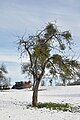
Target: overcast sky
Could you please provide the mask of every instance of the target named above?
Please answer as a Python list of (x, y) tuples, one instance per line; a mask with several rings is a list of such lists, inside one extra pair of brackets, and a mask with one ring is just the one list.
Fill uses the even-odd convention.
[(33, 34), (38, 30), (42, 29), (48, 22), (52, 22), (56, 21), (57, 24), (61, 30), (70, 30), (73, 36), (76, 45), (74, 48), (74, 50), (76, 50), (75, 54), (78, 55), (80, 54), (80, 50), (79, 48), (80, 44), (79, 40), (80, 42), (80, 0), (0, 0), (0, 63), (4, 63), (6, 65), (10, 75), (12, 79), (12, 83), (16, 81), (17, 80), (23, 80), (24, 78), (24, 77), (21, 73), (20, 65), (19, 54), (17, 50), (16, 40), (17, 40), (16, 36), (19, 35), (23, 35), (26, 30), (27, 35), (32, 34)]

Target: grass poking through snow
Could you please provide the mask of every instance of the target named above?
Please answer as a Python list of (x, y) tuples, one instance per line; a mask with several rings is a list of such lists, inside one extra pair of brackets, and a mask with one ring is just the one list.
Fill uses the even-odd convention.
[(38, 106), (36, 107), (41, 108), (47, 108), (51, 110), (57, 110), (68, 111), (72, 111), (72, 107), (67, 103), (63, 104), (64, 103), (59, 104), (61, 103), (54, 103), (48, 102), (50, 103), (38, 103)]

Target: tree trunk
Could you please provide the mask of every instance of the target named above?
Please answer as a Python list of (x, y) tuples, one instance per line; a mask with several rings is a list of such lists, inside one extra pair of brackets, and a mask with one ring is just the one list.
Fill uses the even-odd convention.
[(39, 83), (41, 82), (37, 81), (36, 82), (36, 83), (33, 89), (33, 93), (32, 100), (32, 106), (36, 107), (38, 102), (38, 93)]

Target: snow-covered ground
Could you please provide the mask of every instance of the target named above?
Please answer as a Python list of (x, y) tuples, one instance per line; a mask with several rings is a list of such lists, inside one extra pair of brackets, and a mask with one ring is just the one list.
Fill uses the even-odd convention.
[[(44, 108), (39, 109), (35, 108), (28, 107), (29, 104), (31, 104), (32, 96), (32, 91), (27, 89), (23, 89), (21, 90), (14, 90), (0, 91), (0, 120), (80, 120), (80, 113), (78, 112), (65, 112), (61, 111), (51, 110)], [(76, 106), (80, 106), (80, 86), (67, 86), (63, 87), (61, 86), (57, 86), (55, 87), (48, 87), (40, 88), (39, 95), (39, 102), (48, 102), (65, 103), (70, 103), (72, 105)]]

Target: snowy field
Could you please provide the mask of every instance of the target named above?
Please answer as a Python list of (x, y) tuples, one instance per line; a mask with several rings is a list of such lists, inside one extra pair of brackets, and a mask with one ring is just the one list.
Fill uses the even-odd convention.
[[(23, 89), (21, 90), (14, 90), (0, 91), (0, 120), (80, 120), (80, 113), (78, 112), (62, 112), (64, 111), (51, 110), (44, 108), (39, 109), (35, 108), (28, 107), (29, 104), (31, 104), (32, 96), (32, 91), (27, 89)], [(80, 86), (67, 86), (65, 87), (57, 86), (55, 87), (48, 87), (40, 88), (39, 95), (39, 102), (48, 102), (65, 103), (69, 103), (74, 106), (80, 106)]]

